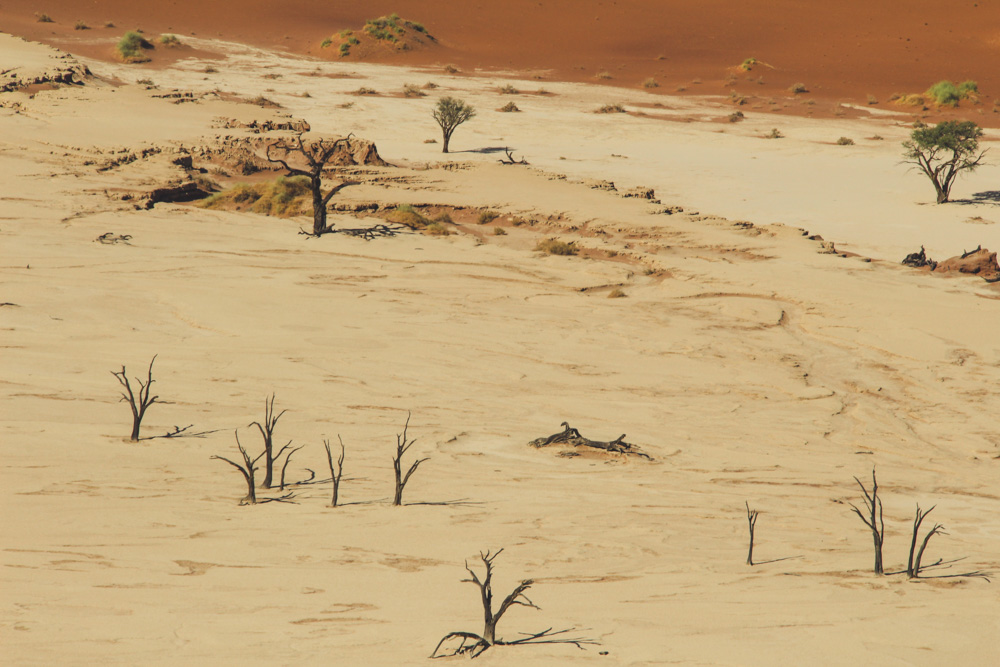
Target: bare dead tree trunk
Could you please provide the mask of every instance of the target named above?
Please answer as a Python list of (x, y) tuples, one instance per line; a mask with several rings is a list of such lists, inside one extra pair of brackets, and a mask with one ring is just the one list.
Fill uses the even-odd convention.
[(209, 458), (221, 460), (231, 465), (239, 470), (243, 476), (247, 484), (248, 488), (247, 496), (240, 501), (240, 505), (257, 504), (256, 492), (255, 475), (257, 469), (256, 464), (264, 453), (263, 452), (252, 460), (241, 444), (238, 436), (238, 432), (234, 432), (236, 437), (237, 444), (243, 460), (242, 465), (227, 458), (216, 455), (214, 455)]
[[(303, 445), (289, 450), (281, 469), (279, 489), (283, 491), (285, 487), (285, 481), (286, 471), (293, 454), (303, 448)], [(279, 460), (282, 454), (291, 447), (291, 440), (285, 446), (281, 448), (275, 457), (275, 461)]]
[(111, 371), (123, 388), (120, 401), (128, 403), (132, 413), (133, 421), (130, 439), (133, 443), (139, 440), (141, 422), (148, 407), (157, 401), (158, 395), (150, 396), (151, 385), (154, 381), (151, 376), (152, 368), (157, 355), (154, 355), (150, 362), (147, 375), (147, 379), (145, 383), (139, 378), (135, 378), (139, 388), (138, 394), (134, 393), (126, 373), (126, 368), (123, 364), (120, 372)]
[(944, 526), (937, 524), (934, 525), (924, 538), (920, 546), (919, 551), (916, 551), (916, 546), (918, 539), (919, 530), (923, 519), (933, 511), (936, 506), (932, 506), (929, 510), (923, 512), (917, 504), (914, 521), (910, 548), (906, 573), (908, 578), (917, 578), (920, 576), (921, 564), (924, 552), (931, 537), (936, 534), (944, 534)]
[(746, 564), (752, 566), (754, 566), (753, 557), (755, 526), (758, 516), (758, 511), (749, 509), (748, 502), (745, 502), (749, 527), (749, 549)]
[(269, 398), (265, 400), (265, 417), (264, 424), (254, 421), (249, 425), (257, 427), (264, 441), (265, 471), (265, 477), (260, 488), (271, 488), (273, 480), (273, 465), (275, 458), (273, 455), (273, 435), (276, 424), (280, 418), (286, 411), (285, 409), (276, 415), (274, 413), (274, 406), (275, 396), (273, 393)]
[(853, 510), (871, 531), (873, 539), (875, 556), (874, 571), (876, 575), (884, 575), (882, 551), (884, 540), (884, 527), (882, 502), (878, 497), (878, 487), (874, 467), (872, 475), (873, 486), (870, 494), (857, 477), (855, 479), (864, 495), (867, 516), (860, 511), (857, 507), (851, 504)]
[[(290, 176), (303, 176), (309, 179), (314, 217), (312, 235), (319, 236), (331, 231), (327, 221), (327, 204), (343, 185), (334, 187), (324, 194), (322, 190), (322, 177), (327, 164), (344, 145), (349, 146), (353, 134), (331, 141), (318, 139), (305, 144), (302, 139), (302, 133), (298, 133), (293, 141), (282, 139), (269, 144), (265, 152), (268, 161), (282, 166)], [(290, 166), (287, 161), (290, 155), (300, 155), (308, 165), (308, 169), (302, 169)], [(281, 156), (271, 157), (272, 148), (280, 152)]]
[(335, 468), (329, 440), (324, 440), (324, 445), (326, 450), (333, 486), (331, 507), (338, 507), (339, 489), (343, 471), (343, 465), (345, 457), (345, 448), (342, 440), (338, 433), (338, 439), (340, 442), (341, 452)]
[(395, 476), (395, 487), (393, 505), (399, 507), (402, 503), (402, 495), (405, 486), (414, 472), (416, 471), (420, 464), (429, 459), (425, 458), (414, 461), (405, 475), (402, 475), (402, 467), (401, 460), (403, 456), (410, 448), (415, 443), (415, 439), (408, 441), (407, 437), (408, 426), (411, 414), (408, 414), (403, 433), (397, 435), (397, 444), (396, 453), (393, 459), (394, 472)]

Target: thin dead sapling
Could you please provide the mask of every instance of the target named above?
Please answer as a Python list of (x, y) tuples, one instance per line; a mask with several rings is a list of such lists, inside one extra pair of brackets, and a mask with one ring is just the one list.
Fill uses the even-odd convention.
[(429, 459), (429, 458), (418, 459), (413, 462), (404, 477), (402, 473), (402, 458), (415, 442), (415, 439), (408, 441), (408, 426), (411, 414), (409, 412), (402, 434), (397, 434), (397, 442), (396, 453), (393, 459), (395, 482), (393, 505), (398, 506), (402, 505), (402, 496), (404, 488), (407, 483), (420, 464)]
[(241, 444), (238, 436), (238, 432), (234, 431), (239, 451), (243, 460), (243, 465), (221, 456), (215, 455), (209, 458), (223, 461), (238, 469), (243, 476), (247, 484), (248, 490), (247, 495), (240, 501), (240, 505), (257, 504), (255, 478), (255, 474), (257, 470), (256, 464), (265, 453), (264, 451), (256, 457), (252, 459)]
[(750, 509), (747, 500), (745, 502), (749, 527), (749, 549), (746, 564), (752, 566), (754, 566), (753, 557), (755, 526), (758, 516), (758, 511)]
[(854, 505), (850, 504), (853, 510), (871, 531), (873, 539), (875, 556), (874, 567), (874, 573), (879, 576), (884, 574), (882, 551), (884, 540), (884, 527), (882, 502), (878, 497), (878, 486), (874, 467), (872, 473), (873, 486), (870, 494), (862, 482), (856, 476), (855, 479), (863, 492), (866, 509), (865, 515)]
[(249, 425), (257, 427), (263, 439), (264, 444), (265, 468), (265, 477), (261, 485), (262, 488), (271, 488), (273, 479), (273, 464), (277, 457), (273, 456), (273, 434), (277, 423), (280, 418), (287, 410), (283, 410), (275, 416), (274, 409), (275, 394), (272, 394), (269, 398), (265, 400), (265, 417), (263, 425), (259, 422), (255, 421)]
[(341, 452), (336, 465), (334, 463), (329, 440), (324, 440), (324, 444), (326, 452), (333, 485), (331, 507), (338, 507), (339, 489), (343, 471), (343, 465), (345, 457), (345, 448), (342, 440), (338, 433), (338, 439), (340, 442)]
[(139, 387), (137, 394), (134, 392), (126, 373), (126, 368), (123, 364), (121, 371), (112, 373), (124, 389), (121, 394), (120, 401), (129, 403), (133, 418), (130, 440), (136, 443), (139, 439), (141, 423), (147, 409), (160, 398), (156, 395), (150, 396), (150, 391), (153, 380), (151, 374), (153, 365), (157, 355), (154, 355), (150, 362), (145, 383), (139, 378), (134, 378)]

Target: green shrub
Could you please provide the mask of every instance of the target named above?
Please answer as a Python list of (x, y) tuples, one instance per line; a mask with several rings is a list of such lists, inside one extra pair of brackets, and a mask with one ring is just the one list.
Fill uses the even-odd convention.
[(977, 82), (971, 80), (967, 80), (958, 85), (958, 91), (963, 98), (967, 98), (975, 94), (979, 94), (979, 91)]
[(120, 40), (117, 44), (116, 48), (122, 60), (128, 63), (145, 62), (150, 59), (143, 54), (145, 50), (153, 48), (152, 44), (136, 31), (128, 31)]
[(573, 242), (565, 242), (550, 238), (538, 242), (534, 250), (552, 255), (569, 256), (578, 254), (578, 249)]
[(327, 48), (332, 45), (332, 39), (330, 38), (325, 38), (321, 43), (321, 48)]
[(430, 225), (431, 221), (414, 209), (413, 205), (404, 204), (398, 206), (387, 216), (387, 220), (392, 223), (401, 224), (412, 229), (423, 229)]
[(427, 95), (417, 86), (412, 84), (405, 84), (403, 89), (403, 93), (404, 97), (408, 98), (412, 98), (423, 97)]
[(445, 224), (453, 224), (453, 220), (448, 212), (442, 212), (433, 218), (433, 222)]
[(509, 84), (505, 84), (504, 86), (500, 87), (499, 92), (502, 94), (519, 94), (519, 92), (516, 88)]
[(742, 71), (748, 72), (752, 70), (759, 62), (755, 57), (749, 57), (744, 60), (739, 67)]
[(339, 48), (339, 52), (341, 57), (345, 57), (349, 55), (350, 51), (350, 44), (345, 42), (340, 44)]
[(172, 34), (162, 34), (159, 38), (159, 43), (166, 47), (176, 47), (181, 46), (181, 42), (177, 36)]
[(520, 112), (520, 110), (512, 100), (498, 110), (504, 112)]
[(950, 81), (944, 80), (935, 84), (928, 89), (927, 94), (930, 97), (939, 105), (956, 106), (960, 100), (962, 96), (957, 86)]
[(507, 234), (507, 233), (503, 227), (502, 227), (496, 226), (498, 227), (494, 227), (494, 232), (493, 232), (495, 236), (503, 236)]
[(451, 234), (449, 230), (439, 222), (433, 222), (428, 225), (424, 228), (425, 233), (430, 235), (443, 236), (447, 236)]
[(270, 183), (238, 184), (227, 190), (215, 194), (202, 201), (199, 205), (211, 209), (248, 209), (253, 212), (271, 216), (286, 217), (304, 214), (311, 210), (309, 199), (311, 194), (309, 178), (302, 176), (281, 177)]

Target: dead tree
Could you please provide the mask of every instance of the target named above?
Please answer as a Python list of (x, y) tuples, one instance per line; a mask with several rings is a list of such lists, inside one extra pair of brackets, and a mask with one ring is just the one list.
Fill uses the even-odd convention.
[(246, 497), (240, 501), (240, 505), (257, 504), (255, 480), (255, 474), (257, 470), (256, 464), (265, 453), (263, 452), (252, 460), (239, 441), (238, 432), (234, 432), (235, 434), (238, 447), (243, 459), (242, 465), (227, 458), (217, 455), (213, 455), (210, 459), (217, 459), (226, 462), (239, 470), (243, 476), (248, 486), (248, 492)]
[(879, 575), (884, 575), (882, 552), (884, 540), (884, 523), (882, 515), (882, 503), (878, 496), (878, 487), (874, 467), (872, 474), (873, 486), (870, 494), (860, 480), (856, 476), (855, 478), (864, 495), (866, 514), (862, 513), (855, 505), (851, 504), (853, 510), (871, 531), (873, 538), (875, 556), (874, 567), (874, 574)]
[(927, 534), (921, 544), (919, 551), (916, 552), (916, 558), (914, 558), (920, 527), (923, 519), (933, 511), (936, 506), (932, 506), (929, 510), (925, 511), (921, 510), (918, 503), (913, 524), (913, 528), (906, 573), (908, 578), (918, 578), (921, 567), (921, 562), (924, 552), (929, 541), (932, 536), (939, 533), (944, 534), (944, 526), (936, 523)]
[[(452, 656), (469, 653), (474, 659), (494, 645), (547, 644), (558, 643), (572, 644), (583, 650), (584, 645), (596, 645), (596, 641), (583, 638), (568, 638), (560, 636), (573, 631), (570, 629), (555, 631), (551, 628), (537, 633), (528, 633), (518, 640), (506, 641), (496, 638), (496, 626), (505, 613), (513, 606), (523, 606), (539, 609), (525, 594), (533, 584), (533, 580), (523, 580), (504, 599), (497, 610), (493, 611), (493, 595), (492, 586), (493, 562), (503, 549), (494, 552), (479, 553), (485, 568), (485, 574), (482, 579), (466, 562), (465, 567), (470, 577), (461, 581), (476, 585), (479, 589), (484, 617), (484, 628), (481, 634), (462, 631), (450, 632), (441, 639), (430, 656), (432, 658)], [(459, 639), (458, 646), (445, 653), (437, 653), (449, 639)]]
[(120, 372), (111, 371), (123, 388), (120, 401), (128, 403), (132, 412), (133, 422), (130, 440), (136, 443), (139, 439), (141, 422), (149, 406), (156, 402), (159, 397), (155, 395), (150, 396), (150, 389), (153, 381), (151, 374), (153, 365), (157, 355), (154, 355), (150, 362), (145, 383), (140, 378), (134, 378), (139, 386), (138, 394), (134, 393), (126, 373), (126, 368), (123, 364)]
[(279, 488), (282, 492), (286, 485), (285, 481), (286, 471), (291, 458), (293, 454), (303, 448), (305, 446), (302, 446), (291, 448), (291, 441), (288, 442), (278, 453), (275, 457), (275, 461), (280, 460), (281, 454), (288, 450), (288, 453), (285, 458), (284, 464), (282, 465), (280, 479)]
[[(302, 139), (302, 133), (298, 133), (293, 140), (281, 139), (267, 145), (266, 156), (269, 162), (279, 164), (292, 176), (302, 176), (309, 179), (312, 197), (313, 215), (313, 225), (312, 236), (318, 236), (331, 231), (327, 221), (327, 206), (332, 197), (347, 184), (343, 183), (332, 188), (324, 194), (322, 190), (322, 177), (327, 164), (345, 146), (349, 147), (352, 134), (332, 141), (318, 139), (305, 143)], [(308, 165), (307, 169), (289, 166), (288, 160), (291, 155), (300, 155)], [(280, 155), (272, 157), (272, 149)]]
[(414, 472), (416, 471), (420, 464), (430, 458), (425, 458), (414, 461), (405, 475), (402, 475), (402, 467), (401, 460), (403, 456), (416, 441), (407, 439), (408, 424), (411, 416), (409, 412), (404, 426), (404, 430), (402, 434), (397, 434), (397, 442), (396, 453), (393, 459), (394, 472), (395, 476), (395, 487), (393, 505), (398, 506), (402, 505), (402, 494), (405, 486)]
[(274, 413), (274, 406), (275, 396), (273, 393), (269, 398), (265, 400), (265, 417), (264, 424), (254, 421), (249, 425), (257, 427), (264, 441), (265, 471), (265, 477), (261, 485), (262, 488), (271, 488), (273, 479), (273, 466), (274, 462), (277, 457), (273, 457), (273, 435), (276, 424), (280, 418), (286, 411), (285, 409), (276, 415)]
[(333, 485), (331, 507), (338, 507), (339, 488), (343, 470), (343, 465), (345, 457), (345, 449), (342, 440), (338, 433), (338, 439), (340, 442), (341, 452), (335, 468), (329, 440), (324, 440), (324, 444), (326, 452)]
[(539, 448), (555, 444), (564, 444), (576, 447), (587, 447), (604, 450), (608, 452), (639, 456), (652, 461), (650, 456), (642, 452), (633, 445), (624, 441), (625, 433), (611, 441), (596, 441), (583, 437), (579, 431), (571, 426), (566, 422), (561, 422), (564, 430), (558, 433), (531, 441), (528, 445)]
[(497, 160), (502, 164), (509, 165), (527, 165), (529, 164), (522, 156), (522, 160), (517, 160), (513, 157), (512, 153), (509, 149), (505, 147), (504, 150), (508, 159), (499, 158), (501, 159)]
[(749, 549), (746, 564), (752, 566), (754, 566), (753, 557), (755, 526), (758, 516), (758, 511), (750, 509), (747, 501), (745, 502), (749, 527)]

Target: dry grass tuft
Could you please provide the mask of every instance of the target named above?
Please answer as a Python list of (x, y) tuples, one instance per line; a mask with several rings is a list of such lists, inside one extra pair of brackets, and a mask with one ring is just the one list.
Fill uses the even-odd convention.
[(578, 254), (578, 249), (574, 242), (564, 242), (554, 238), (540, 240), (534, 249), (550, 255), (571, 256)]

